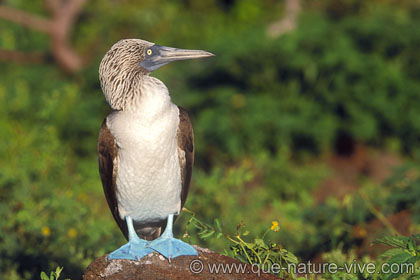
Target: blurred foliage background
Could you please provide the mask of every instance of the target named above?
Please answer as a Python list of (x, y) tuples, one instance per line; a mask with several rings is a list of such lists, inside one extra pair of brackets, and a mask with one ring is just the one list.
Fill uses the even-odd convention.
[[(15, 22), (19, 12), (43, 18), (60, 18), (53, 1), (2, 0), (0, 4), (0, 104), (0, 254), (0, 279), (38, 279), (41, 271), (53, 270), (58, 265), (64, 266), (63, 275), (79, 279), (84, 269), (93, 259), (113, 250), (125, 242), (106, 205), (98, 173), (96, 146), (98, 133), (101, 123), (110, 110), (101, 91), (98, 79), (98, 66), (103, 56), (113, 43), (123, 38), (140, 38), (166, 46), (209, 50), (217, 55), (212, 59), (174, 63), (152, 73), (168, 86), (174, 102), (188, 110), (195, 130), (196, 144), (196, 162), (190, 194), (185, 206), (210, 224), (217, 217), (226, 230), (233, 232), (240, 221), (247, 224), (252, 236), (262, 235), (272, 221), (278, 221), (280, 230), (269, 237), (296, 254), (300, 260), (322, 261), (326, 253), (339, 250), (344, 254), (356, 254), (357, 258), (376, 257), (384, 248), (369, 246), (372, 240), (385, 234), (411, 234), (420, 232), (420, 101), (420, 4), (414, 0), (320, 0), (310, 1), (240, 0), (160, 1), (130, 0), (87, 0), (74, 15), (65, 41), (57, 44), (57, 33), (43, 31), (39, 22)], [(222, 252), (230, 245), (223, 239), (200, 240), (192, 234), (191, 242)], [(178, 236), (182, 235), (187, 217), (183, 213), (177, 223)], [(76, 55), (70, 63), (65, 62), (66, 51)]]

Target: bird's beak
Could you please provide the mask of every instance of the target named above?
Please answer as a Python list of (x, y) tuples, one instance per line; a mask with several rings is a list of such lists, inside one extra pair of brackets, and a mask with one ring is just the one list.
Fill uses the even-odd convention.
[(151, 72), (166, 64), (167, 64), (173, 61), (182, 60), (201, 58), (205, 57), (214, 56), (212, 53), (200, 50), (196, 50), (180, 49), (157, 45), (153, 45), (153, 46), (146, 50), (145, 58), (140, 64), (140, 66), (146, 69)]

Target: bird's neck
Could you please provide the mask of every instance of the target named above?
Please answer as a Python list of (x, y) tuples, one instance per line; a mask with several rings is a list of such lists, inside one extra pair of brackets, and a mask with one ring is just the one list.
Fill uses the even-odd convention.
[(142, 84), (143, 76), (139, 72), (135, 71), (131, 71), (127, 73), (120, 73), (108, 79), (105, 75), (101, 76), (101, 85), (105, 96), (107, 101), (112, 108), (119, 111), (124, 111), (128, 109), (133, 106), (137, 102), (141, 95), (141, 91), (140, 86)]
[(147, 75), (142, 77), (140, 83), (135, 86), (139, 89), (139, 94), (134, 94), (132, 99), (127, 104), (124, 110), (131, 113), (143, 118), (154, 118), (160, 115), (167, 110), (172, 106), (174, 106), (171, 101), (167, 87), (159, 80), (153, 77)]

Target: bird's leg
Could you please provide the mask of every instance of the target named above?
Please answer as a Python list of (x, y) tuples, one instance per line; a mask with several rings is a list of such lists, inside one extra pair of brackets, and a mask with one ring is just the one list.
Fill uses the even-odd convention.
[(125, 259), (138, 260), (148, 254), (153, 253), (153, 250), (147, 247), (149, 242), (138, 237), (135, 231), (132, 218), (130, 216), (126, 216), (126, 221), (128, 229), (129, 240), (127, 244), (124, 245), (118, 249), (109, 254), (108, 259)]
[(190, 245), (180, 240), (173, 237), (173, 231), (172, 233), (173, 225), (173, 214), (169, 214), (167, 221), (167, 225), (165, 230), (163, 234), (158, 238), (150, 242), (147, 246), (152, 249), (158, 252), (165, 257), (170, 260), (173, 258), (184, 255), (198, 255), (197, 251)]

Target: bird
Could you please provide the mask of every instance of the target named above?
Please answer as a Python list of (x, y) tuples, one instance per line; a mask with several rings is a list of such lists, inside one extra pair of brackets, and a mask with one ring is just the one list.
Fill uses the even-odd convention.
[(108, 259), (125, 259), (138, 260), (151, 253), (157, 252), (169, 259), (184, 255), (197, 255), (195, 248), (173, 236), (173, 222), (179, 214), (186, 200), (188, 194), (194, 160), (194, 140), (193, 129), (186, 110), (172, 103), (168, 89), (162, 81), (150, 75), (155, 70), (173, 61), (210, 57), (215, 55), (206, 51), (181, 49), (163, 46), (140, 39), (122, 39), (113, 45), (103, 58), (99, 67), (99, 78), (102, 90), (107, 102), (114, 111), (103, 120), (98, 139), (98, 157), (99, 171), (106, 200), (115, 220), (128, 242), (108, 255)]

